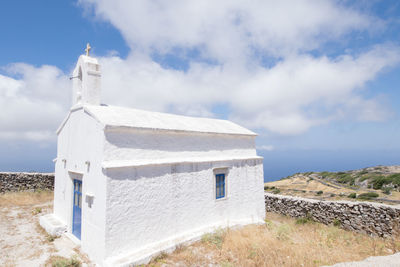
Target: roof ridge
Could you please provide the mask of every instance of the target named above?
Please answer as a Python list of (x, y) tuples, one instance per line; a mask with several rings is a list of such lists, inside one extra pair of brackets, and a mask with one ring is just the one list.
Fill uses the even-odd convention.
[(66, 122), (69, 118), (72, 112), (82, 109), (90, 116), (92, 117), (104, 126), (104, 130), (115, 128), (127, 128), (144, 129), (174, 131), (199, 133), (214, 134), (237, 135), (256, 136), (257, 134), (235, 123), (228, 120), (203, 117), (197, 117), (154, 111), (150, 111), (133, 108), (108, 105), (90, 105), (86, 104), (71, 108), (70, 112), (57, 131), (57, 135), (61, 131)]

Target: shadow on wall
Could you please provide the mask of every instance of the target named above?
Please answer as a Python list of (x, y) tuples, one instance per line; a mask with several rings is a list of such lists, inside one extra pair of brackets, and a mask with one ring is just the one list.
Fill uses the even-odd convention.
[[(149, 130), (144, 130), (126, 129), (122, 131), (110, 131), (106, 132), (106, 139), (110, 144), (118, 147), (119, 148), (142, 149), (144, 150), (157, 148), (157, 150), (174, 152), (197, 151), (205, 151), (207, 148), (215, 150), (246, 149), (254, 149), (254, 140), (246, 136), (242, 137), (237, 135), (233, 136), (213, 134), (208, 135), (191, 133), (189, 134), (182, 132), (167, 133), (166, 131), (161, 133)], [(176, 145), (178, 139), (180, 145)]]
[(247, 166), (255, 166), (261, 163), (262, 159), (251, 159), (247, 160), (222, 161), (214, 162), (200, 162), (196, 163), (190, 162), (185, 162), (173, 164), (164, 164), (150, 165), (152, 164), (141, 166), (127, 167), (104, 169), (103, 168), (103, 172), (106, 176), (116, 180), (136, 180), (144, 178), (150, 178), (159, 177), (163, 176), (167, 174), (182, 173), (192, 173), (208, 171), (212, 171), (213, 168), (219, 168), (224, 167), (235, 168)]

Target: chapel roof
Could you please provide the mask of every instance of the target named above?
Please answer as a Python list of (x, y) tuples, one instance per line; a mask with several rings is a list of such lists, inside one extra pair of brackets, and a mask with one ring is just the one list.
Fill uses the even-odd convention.
[(180, 131), (206, 133), (228, 134), (237, 135), (250, 135), (255, 136), (255, 133), (230, 121), (226, 120), (194, 117), (185, 116), (165, 113), (148, 111), (130, 108), (104, 105), (83, 105), (84, 110), (105, 126), (105, 128), (123, 127), (132, 128), (165, 130), (172, 131)]

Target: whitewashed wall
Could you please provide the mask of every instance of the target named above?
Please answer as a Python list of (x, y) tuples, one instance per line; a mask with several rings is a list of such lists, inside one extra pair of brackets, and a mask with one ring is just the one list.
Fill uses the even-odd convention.
[(248, 157), (252, 157), (256, 156), (255, 143), (255, 136), (212, 134), (163, 131), (140, 129), (118, 129), (106, 132), (106, 139), (104, 157), (104, 161), (123, 160), (140, 160), (144, 161), (162, 159), (191, 158), (195, 157), (199, 158), (222, 157), (227, 158)]
[[(108, 179), (106, 238), (106, 257), (111, 257), (108, 261), (111, 265), (115, 264), (112, 259), (136, 257), (134, 255), (144, 255), (151, 248), (161, 248), (168, 244), (173, 244), (178, 240), (183, 240), (192, 237), (194, 233), (202, 233), (214, 230), (218, 227), (232, 226), (239, 224), (259, 223), (263, 221), (265, 214), (262, 159), (251, 159), (242, 161), (232, 160), (217, 162), (148, 166), (107, 170)], [(215, 180), (213, 168), (227, 167), (228, 172), (226, 176), (227, 190), (227, 199), (215, 200)], [(148, 244), (147, 248), (142, 246)]]
[[(83, 182), (82, 229), (81, 244), (82, 250), (88, 254), (91, 260), (101, 265), (109, 263), (112, 267), (116, 259), (126, 257), (135, 253), (134, 258), (161, 247), (183, 241), (199, 233), (209, 232), (219, 227), (232, 226), (238, 224), (259, 223), (264, 219), (265, 211), (263, 192), (263, 176), (262, 159), (256, 156), (255, 145), (255, 136), (173, 132), (139, 129), (116, 129), (104, 132), (105, 127), (79, 108), (75, 108), (59, 133), (55, 185), (54, 214), (67, 224), (70, 232), (72, 227), (73, 178), (81, 173)], [(223, 167), (227, 169), (227, 199), (215, 200), (215, 179), (213, 169)], [(134, 167), (103, 169), (105, 162), (133, 161), (138, 165)], [(201, 160), (202, 163), (159, 164), (160, 158), (169, 161), (190, 159)], [(85, 200), (87, 194), (94, 195), (94, 201), (91, 208)], [(62, 159), (66, 159), (65, 167)], [(90, 168), (85, 162), (90, 162)]]
[[(101, 166), (104, 143), (104, 134), (102, 130), (102, 126), (80, 108), (71, 113), (69, 118), (64, 126), (59, 133), (58, 140), (57, 162), (55, 168), (54, 214), (64, 222), (68, 227), (68, 232), (72, 231), (73, 184), (73, 178), (82, 176), (82, 215), (81, 244), (82, 250), (88, 254), (90, 258), (96, 262), (102, 262), (105, 252), (105, 223), (106, 179), (102, 171)], [(87, 193), (94, 195), (94, 200), (91, 209), (85, 199)], [(89, 167), (86, 162), (91, 162)], [(66, 160), (65, 164), (62, 159)]]

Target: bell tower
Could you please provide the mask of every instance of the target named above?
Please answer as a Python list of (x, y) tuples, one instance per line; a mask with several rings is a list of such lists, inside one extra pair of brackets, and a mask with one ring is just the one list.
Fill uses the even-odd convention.
[(83, 105), (85, 104), (96, 105), (100, 105), (101, 97), (101, 74), (100, 65), (97, 59), (89, 56), (89, 53), (91, 48), (89, 44), (87, 44), (86, 55), (81, 55), (79, 58), (75, 68), (73, 72), (73, 77), (70, 79), (73, 79), (72, 106), (79, 104)]

